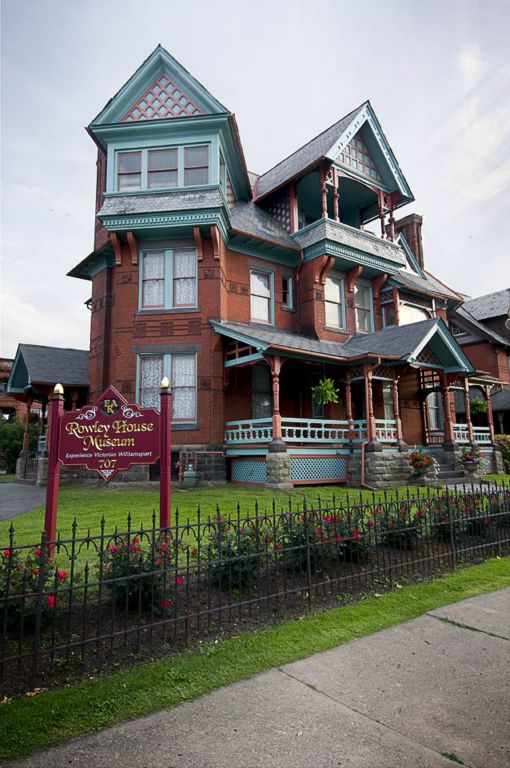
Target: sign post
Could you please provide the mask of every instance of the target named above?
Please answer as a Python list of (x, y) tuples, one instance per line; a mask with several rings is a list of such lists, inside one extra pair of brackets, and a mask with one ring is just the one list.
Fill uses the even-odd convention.
[(49, 400), (49, 440), (48, 471), (46, 497), (44, 530), (46, 535), (46, 541), (51, 543), (55, 541), (56, 535), (56, 526), (60, 472), (60, 464), (58, 460), (60, 422), (63, 411), (64, 399), (62, 385), (57, 384), (54, 389), (54, 394)]
[(171, 392), (168, 378), (164, 377), (161, 383), (160, 396), (160, 411), (161, 415), (160, 438), (160, 528), (169, 528), (170, 524), (170, 491), (171, 469)]

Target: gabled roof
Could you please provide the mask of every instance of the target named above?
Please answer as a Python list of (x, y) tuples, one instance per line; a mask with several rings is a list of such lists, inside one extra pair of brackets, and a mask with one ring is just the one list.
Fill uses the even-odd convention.
[(69, 348), (61, 348), (27, 344), (19, 344), (15, 360), (9, 378), (7, 390), (9, 391), (14, 389), (18, 391), (28, 385), (51, 384), (73, 385), (79, 387), (88, 387), (88, 371), (89, 351)]
[(510, 312), (510, 287), (502, 290), (471, 299), (465, 302), (463, 308), (474, 318), (479, 321), (501, 316), (506, 315)]
[(457, 308), (456, 313), (460, 319), (465, 321), (478, 331), (481, 335), (507, 347), (510, 347), (510, 340), (506, 339), (486, 325), (480, 322), (466, 309), (466, 305)]
[(451, 289), (428, 272), (424, 271), (422, 277), (417, 274), (409, 272), (408, 270), (400, 270), (398, 275), (393, 276), (393, 279), (411, 290), (415, 290), (421, 293), (425, 292), (427, 294), (443, 298), (447, 298), (458, 302), (462, 302), (462, 296)]
[[(93, 120), (90, 127), (115, 123), (123, 121), (137, 105), (149, 88), (156, 83), (161, 75), (171, 82), (173, 90), (178, 89), (180, 93), (174, 100), (169, 92), (167, 97), (172, 100), (172, 104), (179, 104), (181, 99), (186, 99), (186, 103), (182, 102), (185, 116), (189, 117), (198, 114), (226, 114), (230, 111), (223, 105), (167, 51), (159, 44), (155, 49), (128, 80), (108, 102), (98, 115)], [(155, 113), (153, 118), (147, 116), (146, 111), (142, 109), (139, 120), (158, 119)], [(187, 104), (192, 104), (194, 109), (188, 113), (186, 109)], [(164, 117), (173, 116), (172, 110), (168, 116), (165, 110)], [(158, 87), (167, 88), (166, 84), (160, 83)]]
[(380, 171), (386, 168), (386, 176), (391, 178), (394, 189), (399, 191), (404, 203), (413, 200), (412, 193), (378, 121), (370, 102), (366, 101), (361, 105), (258, 178), (254, 191), (256, 200), (262, 199), (293, 179), (312, 169), (323, 159), (336, 160), (339, 154), (358, 133), (362, 129), (367, 131), (372, 145), (371, 154), (378, 154), (374, 158)]
[(445, 366), (448, 370), (471, 373), (475, 370), (443, 322), (438, 317), (407, 325), (386, 329), (370, 334), (360, 334), (350, 337), (346, 342), (335, 342), (316, 339), (270, 328), (234, 322), (210, 320), (211, 325), (218, 334), (247, 343), (261, 352), (289, 351), (304, 357), (311, 356), (348, 363), (357, 360), (383, 358), (396, 363), (415, 363), (418, 356), (427, 345), (432, 344), (437, 354), (445, 357)]
[(299, 252), (300, 248), (277, 219), (253, 203), (241, 202), (235, 202), (230, 209), (230, 213), (232, 229), (242, 234), (246, 234), (273, 242)]

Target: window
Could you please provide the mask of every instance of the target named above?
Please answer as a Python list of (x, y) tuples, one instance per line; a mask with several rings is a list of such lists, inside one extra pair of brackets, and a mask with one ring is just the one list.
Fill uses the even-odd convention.
[(326, 326), (337, 328), (341, 328), (345, 327), (344, 317), (343, 296), (343, 281), (341, 278), (331, 277), (327, 276), (325, 287), (325, 308)]
[(450, 323), (450, 330), (453, 336), (458, 337), (462, 336), (467, 335), (467, 333), (464, 329), (457, 325), (453, 323)]
[(196, 354), (184, 354), (144, 355), (140, 357), (140, 373), (139, 402), (142, 407), (152, 407), (159, 408), (159, 394), (161, 381), (164, 376), (169, 376), (172, 383), (172, 422), (196, 422)]
[(226, 168), (224, 159), (223, 155), (220, 150), (219, 157), (219, 178), (220, 186), (226, 196), (227, 191), (226, 188)]
[(146, 190), (170, 189), (187, 186), (200, 186), (209, 184), (209, 145), (150, 149), (145, 149), (137, 151), (120, 151), (116, 153), (117, 177), (115, 190), (121, 192), (128, 192)]
[(151, 189), (158, 189), (178, 186), (178, 153), (177, 149), (165, 149), (163, 150), (150, 150), (148, 153), (148, 187)]
[(118, 191), (128, 191), (139, 190), (141, 187), (141, 152), (123, 152), (118, 153), (117, 184)]
[(251, 370), (252, 374), (252, 418), (270, 418), (272, 415), (272, 389), (270, 372), (268, 365), (254, 365)]
[(272, 283), (273, 275), (267, 272), (251, 271), (250, 276), (250, 316), (252, 321), (264, 323), (271, 323), (273, 314), (272, 309)]
[(443, 409), (441, 395), (439, 392), (431, 392), (426, 398), (428, 429), (431, 431), (439, 431), (443, 429)]
[(430, 315), (425, 309), (415, 306), (407, 304), (401, 304), (399, 308), (399, 324), (402, 325), (410, 324), (424, 320), (429, 319)]
[(292, 309), (293, 307), (293, 284), (291, 276), (282, 276), (282, 304), (283, 308)]
[(393, 402), (393, 398), (392, 383), (389, 381), (383, 381), (382, 384), (383, 406), (384, 410), (384, 420), (394, 420), (395, 416)]
[(361, 282), (357, 282), (354, 291), (354, 300), (356, 324), (356, 332), (369, 333), (372, 329), (372, 302), (371, 289), (369, 285)]
[(393, 303), (390, 303), (382, 305), (382, 319), (384, 328), (395, 325), (396, 321), (395, 310)]
[(195, 248), (179, 248), (150, 250), (142, 253), (141, 264), (141, 284), (140, 309), (169, 309), (197, 307), (197, 256)]
[(209, 154), (207, 146), (184, 148), (184, 186), (203, 185), (208, 184), (209, 172)]

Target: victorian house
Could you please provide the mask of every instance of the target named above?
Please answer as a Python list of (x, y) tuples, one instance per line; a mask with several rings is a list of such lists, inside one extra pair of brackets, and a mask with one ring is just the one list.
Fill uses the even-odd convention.
[[(202, 482), (230, 480), (284, 487), (298, 483), (362, 481), (375, 484), (408, 479), (407, 447), (422, 443), (445, 464), (456, 465), (459, 442), (478, 441), (489, 463), (493, 461), (492, 432), (455, 423), (454, 387), (467, 394), (466, 380), (475, 369), (447, 327), (447, 314), (462, 304), (462, 297), (426, 271), (422, 249), (420, 215), (395, 215), (414, 200), (412, 192), (369, 101), (365, 102), (261, 176), (248, 172), (234, 115), (159, 46), (89, 125), (88, 132), (98, 149), (95, 250), (68, 274), (91, 281), (90, 397), (92, 401), (112, 382), (128, 400), (156, 406), (161, 378), (169, 375), (173, 391), (172, 447), (194, 465)], [(321, 404), (312, 399), (312, 387), (329, 378), (338, 392), (338, 401)]]

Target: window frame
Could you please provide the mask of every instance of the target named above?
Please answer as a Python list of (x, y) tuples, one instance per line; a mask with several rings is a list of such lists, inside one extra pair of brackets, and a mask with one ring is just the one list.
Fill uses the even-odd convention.
[[(335, 273), (330, 273), (326, 278), (326, 282), (324, 286), (324, 307), (325, 329), (346, 331), (346, 311), (345, 288), (345, 282), (343, 277)], [(326, 298), (326, 287), (329, 281), (338, 285), (340, 300), (339, 302), (334, 302)], [(338, 311), (340, 324), (338, 325), (332, 325), (328, 322), (327, 315), (327, 304), (331, 304), (340, 308)]]
[[(113, 185), (108, 187), (108, 193), (123, 194), (146, 192), (158, 192), (167, 190), (199, 188), (219, 183), (219, 179), (215, 179), (214, 160), (217, 151), (215, 143), (210, 139), (205, 139), (204, 141), (185, 144), (156, 145), (112, 148), (113, 156), (113, 179), (108, 183)], [(149, 170), (149, 157), (151, 152), (160, 152), (167, 150), (177, 150), (177, 184), (153, 188), (149, 186), (150, 173), (157, 173), (157, 171)], [(205, 148), (207, 152), (207, 166), (199, 166), (203, 168), (207, 167), (207, 183), (199, 184), (185, 184), (185, 151), (198, 148)], [(119, 188), (119, 157), (126, 154), (140, 154), (140, 185), (138, 189), (123, 190)]]
[[(115, 169), (116, 187), (116, 191), (123, 193), (136, 192), (140, 191), (142, 187), (143, 163), (143, 159), (142, 150), (132, 149), (134, 150), (121, 150), (116, 153), (116, 165)], [(135, 172), (121, 171), (120, 168), (120, 157), (125, 155), (139, 155), (140, 159), (140, 170)], [(120, 178), (124, 176), (135, 176), (135, 175), (140, 177), (140, 187), (120, 190)]]
[(136, 380), (136, 402), (141, 407), (155, 407), (153, 406), (144, 406), (142, 396), (143, 389), (160, 390), (159, 386), (142, 389), (142, 371), (143, 361), (147, 359), (159, 359), (162, 363), (161, 367), (162, 371), (162, 377), (166, 376), (171, 383), (172, 392), (175, 388), (182, 388), (191, 389), (191, 387), (176, 387), (173, 381), (173, 372), (174, 368), (172, 360), (176, 357), (194, 357), (194, 413), (193, 417), (179, 418), (174, 418), (174, 399), (172, 396), (172, 410), (171, 421), (172, 425), (188, 425), (196, 427), (198, 420), (198, 384), (197, 355), (196, 351), (180, 351), (178, 352), (169, 352), (153, 354), (149, 352), (139, 353), (137, 357)]
[[(274, 272), (257, 266), (252, 266), (250, 269), (249, 295), (250, 299), (250, 322), (265, 325), (275, 325), (274, 294)], [(254, 317), (252, 311), (252, 296), (257, 296), (260, 298), (267, 298), (268, 304), (268, 320), (265, 320)], [(261, 296), (252, 293), (252, 276), (254, 273), (268, 278), (269, 293), (269, 297)]]
[[(190, 244), (177, 245), (139, 249), (139, 287), (138, 312), (163, 311), (192, 311), (198, 309), (198, 255), (196, 247)], [(144, 286), (147, 281), (144, 277), (145, 256), (156, 253), (164, 253), (164, 287), (163, 291), (164, 301), (163, 305), (144, 305)], [(184, 277), (175, 277), (175, 252), (189, 251), (194, 254), (194, 276)], [(177, 280), (194, 279), (194, 302), (189, 304), (178, 304), (175, 300), (175, 288)]]
[[(286, 273), (282, 275), (282, 306), (281, 304), (282, 309), (290, 310), (294, 310), (294, 284), (292, 275)], [(287, 289), (284, 288), (284, 281), (287, 281)], [(285, 300), (285, 289), (287, 293), (287, 300)]]
[[(355, 282), (354, 290), (353, 303), (355, 323), (355, 332), (363, 334), (374, 332), (374, 315), (373, 296), (373, 292), (371, 283), (363, 280), (360, 280)], [(369, 303), (369, 308), (357, 305), (356, 300), (356, 287), (359, 286), (364, 287), (368, 289)], [(358, 317), (357, 310), (359, 309), (369, 313), (369, 326), (368, 330), (360, 329), (358, 326)]]
[[(390, 301), (381, 304), (381, 308), (382, 324), (383, 329), (386, 328), (396, 327), (397, 323), (396, 324), (397, 316), (396, 309), (394, 301)], [(393, 313), (393, 317), (394, 323), (387, 323), (385, 317), (385, 309), (390, 308)]]

